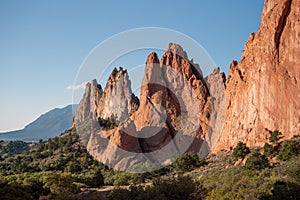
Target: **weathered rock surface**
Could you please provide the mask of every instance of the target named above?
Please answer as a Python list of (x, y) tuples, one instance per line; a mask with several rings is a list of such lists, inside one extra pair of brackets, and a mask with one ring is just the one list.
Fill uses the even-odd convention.
[(84, 122), (86, 119), (91, 118), (96, 119), (97, 115), (96, 110), (97, 112), (98, 103), (100, 100), (102, 96), (103, 92), (101, 85), (98, 84), (96, 80), (92, 80), (91, 83), (87, 83), (86, 86), (84, 94), (78, 106), (78, 108), (74, 116), (73, 123), (72, 127), (73, 126), (78, 125)]
[(134, 111), (136, 111), (139, 105), (139, 99), (132, 93), (131, 88), (131, 83), (129, 79), (127, 71), (122, 68), (118, 70), (115, 68), (109, 77), (105, 88), (103, 92), (101, 85), (96, 82), (96, 80), (92, 80), (91, 83), (87, 83), (86, 86), (85, 92), (79, 104), (77, 111), (74, 116), (73, 124), (79, 124), (83, 122), (88, 118), (96, 119), (100, 118), (107, 119), (112, 117), (115, 117), (117, 121), (128, 118)]
[[(143, 139), (143, 148), (145, 152), (152, 151), (163, 146), (173, 140), (173, 139), (178, 132), (183, 135), (194, 137), (198, 140), (196, 147), (195, 145), (189, 150), (198, 151), (201, 145), (199, 142), (203, 140), (208, 129), (210, 113), (211, 111), (209, 93), (204, 80), (201, 74), (200, 68), (193, 66), (189, 60), (185, 51), (179, 45), (170, 43), (160, 62), (155, 52), (151, 53), (147, 58), (144, 76), (141, 89), (141, 104), (137, 112), (131, 117), (139, 130), (144, 127), (160, 127), (162, 131), (158, 133), (156, 137), (152, 137), (147, 139)], [(173, 144), (179, 149), (181, 140), (175, 141), (179, 144)]]
[(101, 127), (99, 125), (98, 120), (101, 119), (108, 120), (114, 117), (115, 123), (126, 119), (138, 108), (139, 104), (139, 99), (132, 93), (131, 88), (131, 84), (128, 75), (127, 71), (121, 68), (118, 70), (115, 68), (109, 77), (109, 78), (103, 92), (101, 85), (98, 84), (96, 80), (91, 81), (91, 83), (87, 83), (84, 95), (79, 104), (77, 111), (74, 116), (73, 122), (73, 126), (75, 126), (78, 132), (82, 137), (86, 144), (89, 140), (91, 133), (99, 131)]
[(134, 111), (136, 111), (139, 105), (139, 101), (137, 97), (133, 94), (131, 88), (131, 83), (127, 71), (121, 68), (118, 70), (115, 68), (109, 77), (105, 88), (96, 110), (97, 110), (97, 116), (106, 119), (112, 117), (113, 114), (117, 121), (122, 121), (129, 117)]
[[(209, 93), (209, 89), (216, 93), (220, 92), (212, 86), (208, 89), (199, 66), (189, 61), (186, 53), (178, 44), (169, 44), (168, 48), (159, 61), (157, 54), (153, 52), (147, 58), (143, 80), (140, 95), (140, 104), (136, 112), (130, 113), (129, 111), (130, 118), (120, 123), (118, 127), (108, 130), (102, 129), (91, 133), (91, 137), (89, 138), (88, 149), (92, 156), (111, 167), (121, 170), (127, 169), (135, 163), (148, 161), (158, 163), (162, 163), (185, 152), (192, 152), (199, 153), (200, 147), (206, 138), (205, 134), (209, 131), (210, 119), (212, 115), (212, 103), (216, 104), (220, 102), (220, 97), (213, 99)], [(123, 74), (113, 72), (102, 95), (97, 111), (97, 116), (106, 117), (110, 117), (111, 113), (117, 116), (122, 116), (121, 110), (134, 110), (138, 107), (131, 106), (135, 99), (128, 98), (132, 90), (124, 91), (124, 88), (131, 88), (124, 84), (124, 80), (128, 80), (127, 75), (123, 78), (118, 78)], [(216, 70), (213, 75), (208, 78), (211, 83), (218, 80), (224, 87), (224, 76)], [(114, 102), (110, 97), (116, 94), (120, 96), (126, 96), (123, 102)], [(116, 79), (119, 83), (112, 86)], [(204, 153), (208, 153), (209, 149), (204, 149)]]
[(225, 86), (226, 78), (225, 73), (221, 72), (220, 74), (220, 68), (215, 68), (213, 72), (207, 77), (206, 78), (206, 83), (209, 89), (210, 94), (212, 103), (212, 107), (210, 124), (205, 140), (207, 144), (206, 150), (204, 150), (205, 146), (203, 144), (201, 151), (205, 153), (210, 152), (210, 148), (214, 146), (218, 140), (223, 127), (223, 124), (225, 116), (226, 111), (225, 104), (225, 90), (226, 90)]
[(214, 151), (233, 148), (240, 141), (246, 142), (249, 146), (261, 146), (268, 140), (269, 130), (279, 130), (284, 134), (285, 138), (289, 138), (296, 134), (300, 134), (300, 50), (300, 0), (266, 0), (263, 11), (260, 29), (256, 34), (252, 32), (244, 48), (241, 60), (239, 63), (235, 61), (231, 63), (226, 86), (226, 116), (223, 130)]

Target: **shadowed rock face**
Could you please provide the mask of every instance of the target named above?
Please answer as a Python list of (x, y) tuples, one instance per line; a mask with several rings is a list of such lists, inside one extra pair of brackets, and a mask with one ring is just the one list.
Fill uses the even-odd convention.
[[(94, 87), (97, 91), (95, 96), (89, 95), (89, 86), (81, 102), (87, 110), (93, 110), (89, 113), (96, 118), (107, 118), (114, 114), (121, 122), (118, 127), (108, 130), (100, 127), (98, 123), (92, 122), (92, 130), (88, 139), (88, 150), (93, 157), (111, 167), (121, 170), (125, 170), (131, 165), (135, 163), (148, 161), (161, 163), (171, 158), (179, 155), (185, 152), (190, 152), (199, 153), (200, 148), (209, 130), (211, 116), (215, 117), (212, 113), (213, 106), (218, 107), (217, 105), (212, 105), (220, 102), (219, 98), (213, 99), (206, 84), (199, 66), (189, 61), (186, 53), (178, 44), (169, 44), (160, 61), (154, 52), (149, 55), (146, 62), (144, 75), (140, 93), (140, 103), (134, 103), (137, 100), (131, 96), (130, 82), (127, 73), (123, 71), (113, 71), (103, 92), (99, 87)], [(221, 83), (224, 89), (224, 76), (217, 71), (207, 78), (213, 86), (214, 81)], [(76, 119), (89, 112), (81, 111)], [(124, 112), (128, 114), (127, 118), (120, 117)], [(204, 149), (203, 154), (208, 153), (209, 149)], [(88, 97), (93, 100), (88, 102)], [(214, 88), (212, 92), (217, 92)]]
[(269, 130), (280, 130), (287, 139), (300, 133), (300, 37), (300, 0), (266, 0), (262, 16), (261, 25), (259, 31), (251, 34), (244, 48), (241, 60), (239, 63), (235, 61), (231, 63), (226, 86), (226, 114), (224, 127), (220, 138), (214, 151), (218, 151), (222, 149), (229, 149), (234, 146), (240, 141), (246, 142), (249, 146), (261, 146), (268, 140)]
[(73, 126), (81, 124), (85, 121), (90, 118), (92, 119), (96, 119), (97, 117), (97, 112), (98, 103), (102, 97), (103, 91), (101, 87), (102, 86), (98, 84), (96, 80), (92, 80), (91, 83), (87, 83), (86, 85), (85, 92), (78, 106), (78, 108), (74, 116), (73, 123), (72, 127)]

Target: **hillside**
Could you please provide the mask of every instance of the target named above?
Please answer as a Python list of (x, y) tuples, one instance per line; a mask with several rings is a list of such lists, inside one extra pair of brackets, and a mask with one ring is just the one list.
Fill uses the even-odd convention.
[(39, 117), (31, 123), (27, 125), (24, 129), (2, 133), (0, 133), (0, 140), (9, 141), (20, 140), (30, 142), (35, 141), (39, 141), (40, 139), (45, 140), (56, 136), (63, 132), (69, 128), (72, 122), (73, 116), (73, 109), (76, 111), (77, 105), (73, 106), (74, 105), (69, 105), (63, 108), (56, 108), (47, 112)]
[[(184, 154), (170, 165), (164, 166), (156, 171), (140, 174), (119, 172), (109, 169), (92, 158), (79, 140), (76, 130), (72, 129), (46, 142), (37, 143), (20, 155), (1, 157), (0, 162), (0, 195), (2, 199), (37, 199), (42, 196), (52, 199), (110, 199), (114, 200), (129, 199), (170, 199), (174, 200), (187, 199), (299, 199), (300, 185), (300, 155), (300, 137), (295, 137), (291, 140), (280, 140), (281, 135), (274, 131), (264, 148), (249, 148), (243, 143), (239, 144), (233, 151), (211, 154), (202, 160), (195, 155)], [(151, 164), (145, 163), (140, 165), (141, 168), (147, 168), (151, 171)]]

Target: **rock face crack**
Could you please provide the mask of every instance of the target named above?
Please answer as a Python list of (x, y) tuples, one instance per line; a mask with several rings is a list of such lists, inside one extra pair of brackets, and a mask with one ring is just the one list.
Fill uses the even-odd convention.
[[(292, 0), (287, 0), (285, 4), (285, 7), (282, 13), (282, 14), (279, 19), (278, 24), (277, 30), (275, 34), (275, 43), (277, 51), (278, 49), (279, 49), (281, 37), (286, 24), (286, 21), (290, 13), (291, 9)], [(279, 51), (278, 50), (278, 55), (279, 55)]]

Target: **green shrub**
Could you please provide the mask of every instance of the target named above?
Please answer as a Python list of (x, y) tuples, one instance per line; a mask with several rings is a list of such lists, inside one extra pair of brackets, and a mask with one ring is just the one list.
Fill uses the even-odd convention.
[(300, 145), (298, 141), (294, 140), (290, 140), (283, 143), (282, 147), (280, 149), (278, 157), (279, 160), (286, 161), (290, 159), (295, 156), (299, 155), (300, 151)]
[[(37, 199), (41, 195), (46, 195), (50, 194), (56, 197), (53, 199), (69, 198), (70, 195), (79, 192), (78, 188), (73, 184), (74, 180), (70, 173), (50, 172), (38, 172), (36, 173), (26, 173), (13, 175), (5, 177), (6, 184), (6, 188), (12, 188), (11, 193), (15, 198), (2, 198), (4, 199)], [(24, 198), (17, 198), (22, 192)], [(17, 189), (22, 191), (16, 191), (16, 194), (13, 194), (16, 187)], [(3, 188), (0, 188), (0, 195), (3, 190)], [(27, 198), (26, 195), (30, 195), (30, 198)], [(3, 197), (1, 194), (0, 199)]]
[(246, 146), (246, 144), (242, 142), (239, 142), (235, 148), (234, 149), (232, 155), (234, 159), (234, 160), (238, 160), (238, 158), (240, 158), (244, 159), (246, 155), (250, 153), (250, 148)]
[(10, 200), (32, 199), (38, 199), (39, 196), (36, 196), (32, 194), (29, 194), (33, 191), (30, 191), (30, 188), (21, 185), (16, 183), (10, 184), (2, 184), (1, 180), (0, 182), (0, 185), (2, 185), (0, 188), (0, 199)]
[(101, 127), (105, 130), (109, 130), (114, 128), (117, 127), (118, 127), (119, 123), (117, 121), (115, 116), (113, 114), (112, 116), (106, 119), (102, 118), (98, 118), (98, 122)]
[(183, 172), (187, 172), (191, 171), (197, 167), (199, 167), (205, 164), (205, 160), (201, 158), (196, 154), (191, 155), (186, 153), (184, 154), (178, 158), (171, 164), (170, 168), (175, 170), (176, 171)]
[(296, 156), (298, 157), (294, 157), (284, 163), (281, 170), (280, 170), (283, 174), (284, 175), (288, 177), (288, 180), (296, 183), (300, 185), (300, 156)]
[(76, 182), (83, 183), (90, 187), (99, 187), (104, 185), (104, 180), (103, 176), (101, 172), (101, 169), (96, 169), (96, 170), (92, 172), (82, 173), (78, 175), (73, 175), (73, 178), (74, 176)]
[(209, 200), (221, 199), (225, 200), (238, 199), (259, 199), (264, 196), (270, 195), (273, 188), (274, 181), (278, 177), (273, 177), (269, 169), (260, 170), (248, 170), (247, 168), (240, 166), (235, 167), (222, 170), (216, 170), (211, 172), (201, 179), (199, 180), (201, 181), (206, 193), (204, 199)]
[(103, 173), (104, 181), (104, 185), (113, 185), (116, 178), (115, 175), (115, 171), (111, 170), (105, 170)]
[(264, 151), (264, 155), (267, 157), (273, 156), (274, 154), (274, 150), (273, 146), (268, 143), (265, 143), (264, 148), (263, 146)]
[(266, 155), (261, 155), (258, 151), (254, 151), (256, 152), (252, 153), (246, 161), (245, 165), (246, 167), (247, 168), (251, 170), (259, 170), (264, 169), (269, 166), (269, 164), (268, 159), (264, 156)]
[(130, 181), (132, 180), (132, 176), (128, 173), (124, 172), (121, 172), (116, 174), (116, 178), (113, 184), (115, 186), (130, 185)]
[(51, 159), (49, 160), (39, 167), (43, 171), (49, 171), (53, 170), (54, 171), (63, 170), (67, 161), (64, 159), (60, 157), (53, 159)]
[(202, 194), (199, 192), (195, 193), (197, 190), (197, 186), (195, 182), (189, 177), (183, 177), (181, 176), (177, 178), (172, 178), (165, 180), (160, 180), (158, 179), (153, 182), (151, 186), (130, 186), (129, 190), (122, 188), (116, 187), (110, 194), (111, 200), (141, 200), (139, 199), (147, 200), (151, 200), (155, 199), (160, 200), (166, 200), (170, 199), (174, 200), (191, 199), (200, 199), (200, 196), (194, 196), (194, 194)]
[(277, 144), (279, 140), (283, 137), (281, 132), (277, 130), (276, 130), (270, 133), (270, 135), (269, 142), (273, 144)]
[(71, 161), (67, 163), (64, 170), (66, 172), (73, 173), (77, 173), (81, 172), (82, 169), (81, 168), (80, 164), (78, 164), (78, 163), (74, 161)]
[(272, 194), (268, 196), (263, 198), (263, 199), (272, 200), (295, 200), (300, 199), (299, 195), (300, 193), (300, 186), (297, 184), (291, 182), (277, 181), (274, 185), (273, 187)]
[(66, 198), (70, 196), (72, 194), (79, 192), (78, 188), (73, 184), (74, 180), (71, 174), (67, 173), (50, 173), (48, 174), (43, 176), (42, 179), (42, 180), (44, 184), (44, 188), (49, 188), (49, 189), (53, 195), (57, 196), (59, 198)]

